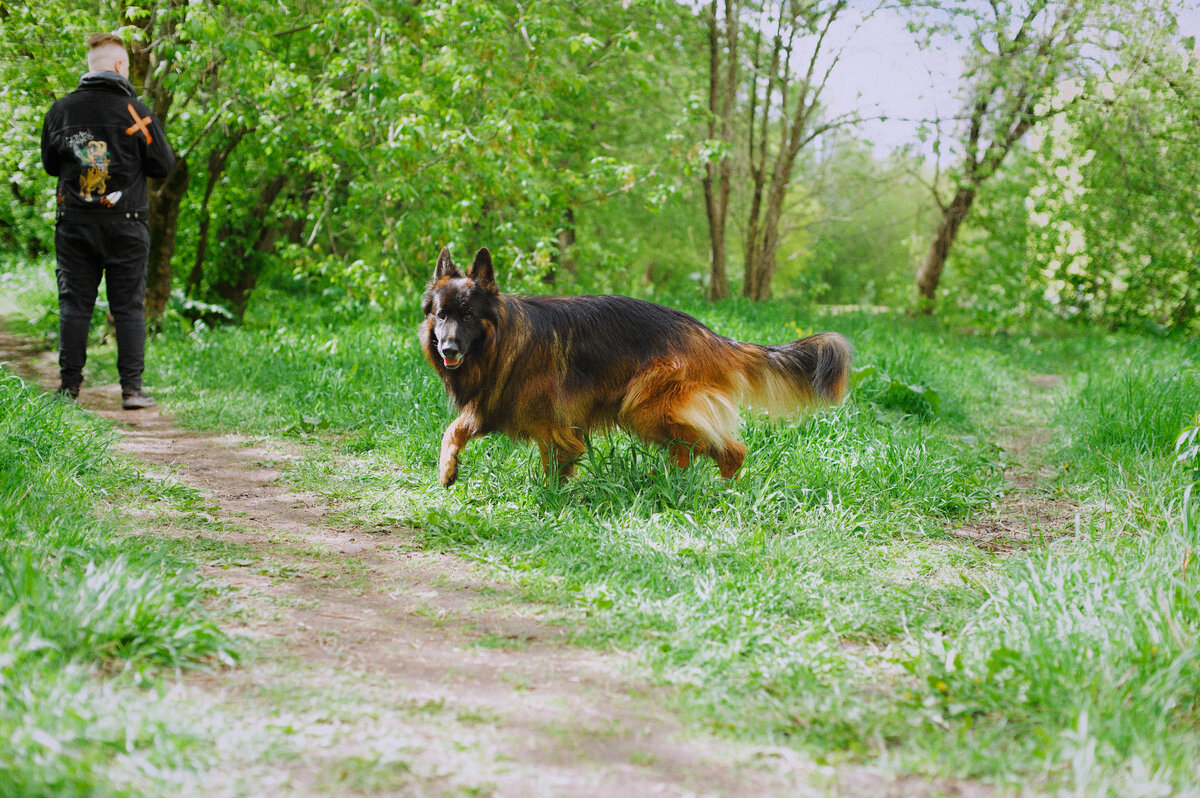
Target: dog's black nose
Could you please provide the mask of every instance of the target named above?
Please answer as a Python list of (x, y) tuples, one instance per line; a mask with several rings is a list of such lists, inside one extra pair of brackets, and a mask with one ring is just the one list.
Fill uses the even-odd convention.
[(440, 350), (443, 360), (445, 366), (450, 369), (455, 369), (461, 364), (461, 352), (457, 346), (450, 344), (445, 344)]

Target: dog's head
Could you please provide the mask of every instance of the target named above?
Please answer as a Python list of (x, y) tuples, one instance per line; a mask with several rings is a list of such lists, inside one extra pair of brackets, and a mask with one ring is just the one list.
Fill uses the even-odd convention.
[(500, 292), (495, 283), (493, 266), (490, 253), (486, 248), (481, 248), (467, 272), (462, 274), (452, 262), (448, 249), (444, 248), (439, 255), (433, 276), (424, 294), (422, 308), (426, 318), (422, 329), (427, 354), (436, 367), (438, 359), (447, 370), (457, 370), (494, 328), (496, 320), (496, 300)]

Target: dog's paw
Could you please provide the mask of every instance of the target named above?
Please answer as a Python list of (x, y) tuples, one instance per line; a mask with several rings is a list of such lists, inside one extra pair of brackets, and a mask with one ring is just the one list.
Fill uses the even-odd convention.
[(439, 481), (442, 486), (447, 488), (454, 484), (458, 476), (458, 464), (456, 460), (449, 462), (443, 462), (440, 467), (439, 474)]

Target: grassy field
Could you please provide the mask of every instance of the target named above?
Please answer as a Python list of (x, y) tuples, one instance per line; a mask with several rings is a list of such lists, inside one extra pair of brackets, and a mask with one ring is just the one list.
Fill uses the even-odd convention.
[(171, 783), (173, 771), (202, 757), (186, 719), (172, 718), (150, 686), (178, 668), (231, 663), (235, 652), (205, 605), (213, 594), (166, 542), (131, 534), (136, 528), (120, 508), (138, 506), (184, 511), (197, 499), (193, 493), (144, 479), (131, 465), (109, 454), (111, 433), (103, 424), (7, 374), (0, 377), (0, 740), (0, 794), (7, 796), (70, 796), (139, 795), (147, 784)]
[[(905, 771), (1085, 795), (1193, 795), (1200, 749), (1200, 565), (1192, 562), (1200, 531), (1200, 513), (1184, 501), (1200, 467), (1195, 448), (1175, 447), (1200, 413), (1200, 352), (1195, 342), (1070, 329), (987, 337), (926, 320), (854, 314), (823, 318), (784, 303), (683, 306), (722, 334), (767, 344), (814, 329), (839, 329), (856, 345), (856, 383), (846, 404), (785, 425), (746, 417), (747, 463), (737, 482), (725, 483), (707, 461), (684, 472), (667, 468), (665, 454), (619, 434), (595, 438), (574, 482), (544, 486), (535, 448), (493, 436), (467, 448), (458, 483), (449, 491), (436, 486), (437, 446), (451, 415), (440, 385), (417, 351), (415, 309), (395, 317), (367, 307), (322, 310), (278, 296), (260, 300), (244, 327), (212, 329), (175, 323), (149, 344), (148, 387), (190, 426), (304, 439), (313, 453), (289, 475), (295, 484), (338, 500), (348, 522), (375, 529), (413, 528), (422, 544), (488, 564), (518, 580), (530, 597), (578, 611), (577, 642), (629, 651), (677, 696), (679, 706), (695, 723), (741, 737), (799, 747), (827, 762), (872, 761)], [(5, 378), (5, 459), (16, 471), (3, 471), (5, 562), (0, 660), (6, 674), (4, 729), (20, 741), (34, 733), (19, 721), (24, 680), (68, 691), (96, 684), (75, 674), (96, 667), (135, 675), (226, 654), (220, 634), (192, 606), (200, 588), (152, 544), (117, 537), (103, 508), (148, 486), (106, 455), (104, 432)], [(101, 582), (96, 573), (150, 594), (168, 625), (143, 634), (41, 643), (48, 624), (26, 616), (24, 596), (46, 593), (36, 604), (70, 618), (79, 585)], [(97, 348), (89, 367), (98, 376), (113, 371), (111, 347)], [(43, 485), (50, 505), (25, 512), (29, 484)], [(36, 778), (85, 779), (87, 774), (49, 770)], [(980, 546), (979, 530), (1006, 530)]]

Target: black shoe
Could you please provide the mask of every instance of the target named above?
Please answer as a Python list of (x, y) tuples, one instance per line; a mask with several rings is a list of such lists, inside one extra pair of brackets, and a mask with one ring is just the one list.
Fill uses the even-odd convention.
[(59, 388), (56, 391), (56, 395), (61, 398), (73, 402), (78, 400), (80, 390), (80, 386), (78, 385), (69, 386), (65, 384), (60, 384)]
[(136, 389), (123, 389), (122, 394), (122, 407), (126, 410), (133, 410), (150, 408), (156, 405), (155, 400), (146, 394), (141, 388)]

